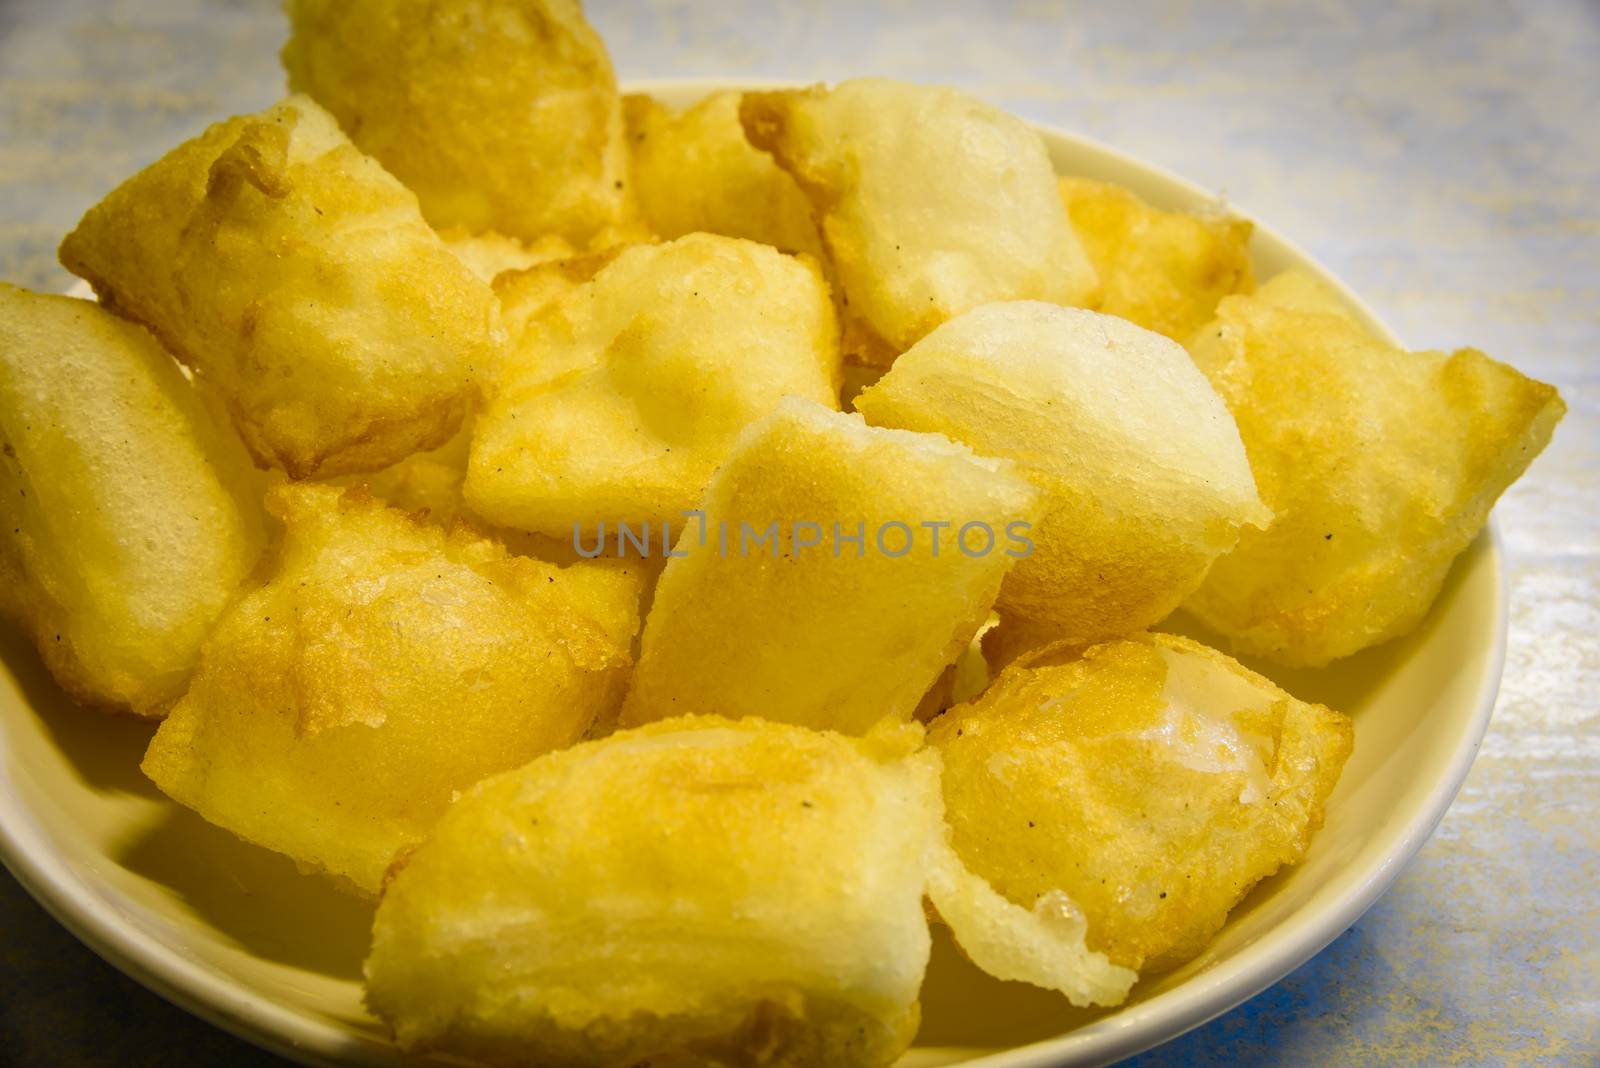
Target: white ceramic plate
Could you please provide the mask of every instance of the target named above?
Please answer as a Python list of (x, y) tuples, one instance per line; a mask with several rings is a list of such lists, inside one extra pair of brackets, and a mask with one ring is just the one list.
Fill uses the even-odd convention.
[[(113, 964), (172, 1001), (237, 1035), (306, 1064), (434, 1064), (399, 1054), (362, 1007), (359, 977), (371, 912), (273, 854), (247, 845), (163, 799), (137, 769), (151, 726), (74, 708), (55, 686), (24, 639), (8, 630), (0, 639), (0, 856), (23, 885), (70, 930)], [(984, 977), (939, 939), (923, 996), (924, 1026), (905, 1066), (977, 1063), (990, 1068), (1107, 1063), (1176, 1036), (1256, 994), (1308, 959), (1360, 916), (1385, 890), (1438, 823), (1464, 778), (1488, 723), (1502, 667), (1506, 610), (1498, 544), (1491, 529), (1461, 557), (1429, 618), (1415, 634), (1316, 672), (1290, 671), (1253, 664), (1297, 695), (1350, 712), (1356, 719), (1356, 749), (1328, 806), (1328, 819), (1304, 863), (1258, 886), (1203, 955), (1177, 972), (1137, 985), (1128, 1004), (1115, 1011), (1077, 1011), (1053, 994)], [(1087, 139), (1039, 127), (1059, 171), (1120, 182), (1163, 208), (1196, 207), (1214, 199), (1205, 190)], [(1297, 266), (1337, 284), (1371, 328), (1392, 337), (1366, 306), (1301, 251), (1257, 220), (1252, 252), (1259, 277)], [(683, 105), (710, 91), (750, 84), (702, 80), (637, 83), (631, 87)]]

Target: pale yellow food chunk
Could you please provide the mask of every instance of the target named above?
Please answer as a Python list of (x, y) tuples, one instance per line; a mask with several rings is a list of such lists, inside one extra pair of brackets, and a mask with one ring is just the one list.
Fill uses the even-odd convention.
[(688, 521), (658, 585), (622, 718), (625, 726), (670, 717), (689, 709), (734, 717), (752, 715), (859, 735), (883, 717), (908, 718), (945, 668), (956, 660), (986, 617), (1016, 548), (1012, 525), (1028, 521), (1035, 494), (1006, 462), (982, 459), (938, 435), (878, 429), (816, 404), (792, 399), (744, 433), (707, 488), (699, 507), (704, 521)]
[(492, 371), (500, 343), (494, 296), (444, 245), (418, 214), (415, 197), (346, 139), (330, 117), (307, 98), (293, 97), (259, 114), (220, 122), (128, 180), (88, 213), (60, 247), (61, 262), (91, 283), (104, 303), (141, 322), (227, 399), (236, 426), (260, 463), (281, 466), (296, 478), (375, 470), (445, 441), (460, 424), (476, 376)]
[(462, 491), (471, 433), (470, 418), (453, 437), (438, 448), (415, 453), (396, 463), (379, 471), (360, 475), (348, 475), (329, 480), (329, 484), (345, 488), (360, 486), (384, 503), (407, 513), (426, 513), (427, 518), (438, 524), (447, 524), (457, 518), (473, 519), (463, 500)]
[(1427, 613), (1454, 559), (1477, 535), (1495, 501), (1543, 449), (1566, 409), (1554, 387), (1531, 379), (1475, 350), (1409, 353), (1376, 339), (1349, 314), (1335, 293), (1309, 276), (1293, 272), (1278, 276), (1253, 295), (1226, 298), (1216, 319), (1190, 342), (1190, 354), (1233, 410), (1262, 496), (1278, 517), (1266, 530), (1244, 531), (1236, 548), (1219, 559), (1185, 607), (1231, 641), (1236, 650), (1293, 665), (1319, 665), (1411, 631)]
[(531, 241), (551, 231), (580, 240), (626, 216), (627, 157), (615, 78), (605, 47), (574, 0), (437, 0), (421, 7), (401, 0), (288, 0), (292, 34), (282, 54), (292, 90), (309, 94), (336, 116), (353, 140), (416, 193), (425, 216), (436, 227), (461, 226), (472, 232), (492, 230)]
[(1084, 947), (1082, 914), (1060, 894), (1032, 912), (1007, 901), (960, 865), (943, 824), (937, 753), (913, 753), (923, 733), (915, 724), (884, 725), (861, 740), (765, 721), (688, 714), (549, 755), (477, 786), (449, 810), (429, 839), (397, 862), (380, 902), (367, 966), (368, 1000), (406, 1049), (443, 1051), (503, 1065), (889, 1065), (906, 1049), (918, 1025), (917, 996), (931, 948), (922, 899), (930, 895), (974, 960), (1003, 977), (1041, 983), (1084, 1003), (1114, 1004), (1124, 997), (1134, 975)]
[(837, 328), (826, 286), (814, 264), (744, 240), (697, 233), (668, 243), (627, 248), (588, 282), (547, 305), (528, 322), (484, 412), (476, 421), (465, 490), (468, 502), (480, 515), (497, 524), (570, 539), (575, 525), (587, 531), (619, 523), (660, 525), (690, 508), (741, 430), (772, 410), (785, 395), (838, 407)]
[(501, 301), (501, 323), (515, 340), (529, 316), (551, 298), (588, 279), (629, 245), (656, 242), (657, 236), (638, 222), (607, 228), (581, 247), (554, 233), (530, 242), (491, 232), (471, 235), (459, 227), (440, 232), (447, 246), (476, 276), (490, 284)]
[[(590, 281), (628, 246), (616, 245), (598, 251), (578, 253), (503, 272), (495, 278), (492, 287), (501, 305), (501, 319), (513, 348), (519, 347), (528, 323), (554, 301)], [(539, 353), (527, 353), (526, 363), (538, 365)]]
[(1261, 676), (1199, 643), (1166, 635), (1147, 635), (1079, 650), (1060, 645), (1023, 657), (973, 703), (956, 707), (934, 722), (928, 740), (944, 755), (943, 793), (955, 849), (967, 866), (1010, 900), (1026, 906), (1063, 891), (1087, 917), (1087, 945), (1127, 968), (1160, 971), (1196, 956), (1255, 882), (1303, 858), (1353, 743), (1349, 717), (1295, 699)]
[[(1134, 970), (1112, 962), (1105, 953), (1090, 948), (1087, 942), (1087, 919), (1082, 909), (1065, 893), (1052, 889), (1038, 896), (1028, 907), (1008, 899), (965, 865), (953, 847), (948, 826), (941, 824), (943, 835), (931, 851), (927, 894), (937, 918), (947, 925), (964, 956), (984, 972), (1003, 980), (1024, 982), (1063, 994), (1074, 1006), (1121, 1004), (1138, 975)], [(939, 767), (935, 750), (926, 753), (935, 768)]]
[(1032, 549), (1007, 577), (998, 601), (1001, 617), (1025, 619), (1055, 639), (1088, 642), (1131, 633), (1157, 623), (1199, 584), (1212, 560), (1233, 546), (1243, 525), (1266, 522), (1237, 431), (1223, 403), (1176, 343), (1112, 316), (1036, 302), (1008, 302), (978, 308), (943, 325), (901, 356), (887, 375), (856, 397), (855, 406), (872, 424), (945, 434), (985, 456), (1010, 459), (1039, 491), (1041, 515), (1028, 536)]
[(1080, 305), (1093, 297), (1095, 274), (1061, 203), (1052, 166), (1040, 137), (1021, 120), (954, 89), (867, 78), (807, 89), (745, 94), (740, 115), (750, 142), (770, 153), (796, 179), (821, 219), (822, 237), (847, 302), (854, 345), (860, 357), (885, 363), (943, 322), (976, 306), (999, 300), (1033, 299)]
[(285, 528), (271, 575), (225, 614), (206, 643), (192, 686), (157, 732), (141, 767), (166, 794), (241, 837), (280, 852), (365, 894), (376, 894), (394, 852), (421, 839), (459, 791), (543, 753), (572, 744), (615, 706), (626, 675), (638, 614), (639, 580), (623, 569), (583, 564), (564, 569), (518, 556), (463, 525), (447, 529), (418, 522), (356, 490), (291, 483), (268, 498)]
[(644, 94), (623, 98), (635, 191), (642, 215), (659, 235), (670, 239), (697, 231), (751, 239), (789, 251), (822, 255), (810, 202), (790, 176), (747, 140), (739, 118), (741, 92), (727, 91), (712, 94), (676, 115)]
[(1183, 342), (1213, 317), (1218, 300), (1229, 294), (1252, 291), (1254, 284), (1248, 246), (1253, 227), (1249, 221), (1219, 212), (1208, 215), (1156, 209), (1129, 190), (1113, 184), (1072, 177), (1059, 178), (1059, 191), (1074, 227), (1098, 275), (1100, 289), (1095, 308)]
[(385, 503), (433, 525), (448, 526), (458, 520), (471, 524), (501, 543), (513, 554), (532, 557), (548, 563), (564, 565), (588, 559), (598, 563), (626, 567), (646, 589), (651, 588), (663, 565), (665, 548), (654, 542), (648, 558), (629, 541), (619, 543), (616, 530), (609, 530), (598, 552), (593, 538), (574, 538), (570, 532), (560, 538), (494, 526), (475, 514), (465, 501), (462, 490), (467, 466), (471, 427), (469, 422), (456, 436), (438, 449), (417, 453), (379, 472), (333, 478), (327, 484), (347, 488), (360, 487)]
[(517, 238), (491, 231), (474, 234), (461, 227), (450, 227), (438, 233), (449, 249), (483, 282), (492, 283), (502, 273), (530, 268), (540, 264), (567, 259), (579, 254), (573, 244), (558, 234), (548, 234), (536, 241), (525, 242)]
[(0, 514), (0, 614), (21, 622), (61, 686), (80, 702), (159, 716), (182, 691), (210, 626), (256, 561), (263, 544), (259, 503), (240, 490), (249, 461), (232, 431), (215, 424), (178, 366), (146, 331), (83, 300), (37, 294), (0, 283)]
[(922, 907), (931, 795), (937, 793), (923, 766), (899, 761), (916, 728), (863, 742), (771, 723), (690, 715), (587, 743), (479, 785), (451, 808), (430, 838), (396, 868), (380, 905), (367, 967), (368, 1003), (392, 1026), (403, 1048), (444, 1050), (497, 1064), (605, 1065), (658, 1064), (887, 1065), (907, 1047), (918, 1025), (917, 995), (930, 950)]

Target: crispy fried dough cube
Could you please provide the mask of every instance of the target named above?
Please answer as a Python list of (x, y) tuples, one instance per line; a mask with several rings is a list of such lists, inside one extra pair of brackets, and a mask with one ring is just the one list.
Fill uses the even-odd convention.
[(334, 114), (353, 140), (416, 193), (425, 216), (436, 227), (461, 226), (472, 232), (494, 230), (531, 241), (553, 231), (580, 240), (625, 217), (627, 157), (615, 78), (605, 47), (574, 0), (436, 0), (422, 7), (399, 0), (288, 0), (291, 36), (282, 53), (292, 91), (307, 93)]
[(629, 248), (586, 283), (544, 307), (527, 323), (485, 411), (476, 421), (465, 491), (469, 503), (482, 517), (504, 526), (570, 538), (575, 526), (588, 531), (602, 523), (659, 524), (692, 507), (738, 433), (791, 395), (838, 407), (837, 327), (827, 289), (815, 265), (750, 241), (698, 233), (664, 244)]
[(369, 1003), (408, 1049), (439, 1049), (497, 1064), (607, 1065), (656, 1064), (887, 1065), (907, 1047), (918, 1023), (917, 995), (930, 951), (922, 907), (930, 807), (939, 787), (925, 765), (897, 760), (919, 733), (914, 726), (862, 741), (761, 721), (685, 716), (580, 745), (479, 785), (449, 810), (427, 841), (398, 864), (383, 894), (366, 971)]
[(937, 753), (912, 751), (922, 739), (919, 726), (887, 723), (860, 740), (767, 721), (687, 715), (585, 743), (477, 785), (449, 810), (423, 845), (398, 859), (383, 894), (366, 969), (369, 1005), (390, 1024), (403, 1048), (448, 1051), (493, 1064), (873, 1066), (890, 1064), (909, 1044), (920, 1016), (916, 999), (930, 951), (923, 896), (930, 895), (974, 960), (1002, 976), (1057, 988), (1080, 1003), (1121, 1001), (1135, 976), (1085, 948), (1083, 915), (1060, 894), (1031, 912), (1006, 900), (959, 864), (943, 823)]
[(0, 283), (0, 552), (0, 613), (21, 622), (62, 687), (80, 702), (159, 716), (184, 687), (208, 629), (254, 565), (264, 542), (260, 505), (240, 488), (250, 462), (232, 431), (214, 423), (178, 366), (146, 331), (80, 299), (40, 295)]
[(1248, 247), (1253, 227), (1249, 221), (1219, 212), (1207, 215), (1157, 209), (1124, 187), (1077, 177), (1059, 178), (1059, 192), (1073, 225), (1098, 275), (1100, 288), (1096, 309), (1128, 320), (1182, 343), (1212, 318), (1219, 299), (1230, 294), (1251, 291), (1254, 285)]
[(688, 522), (662, 575), (642, 637), (640, 658), (622, 714), (625, 726), (669, 717), (688, 709), (733, 717), (752, 715), (859, 735), (883, 717), (907, 718), (985, 620), (1016, 546), (1007, 536), (1032, 515), (1034, 492), (1005, 462), (981, 459), (941, 436), (871, 428), (855, 417), (793, 398), (743, 434), (709, 485), (699, 507), (704, 520)]
[(1021, 120), (954, 89), (867, 78), (807, 89), (745, 94), (740, 113), (749, 141), (772, 155), (797, 180), (821, 220), (822, 237), (846, 299), (858, 358), (886, 363), (939, 324), (976, 306), (999, 300), (1039, 299), (1064, 304), (1084, 304), (1094, 296), (1095, 274), (1061, 203), (1052, 166), (1040, 137)]
[(1299, 700), (1220, 653), (1185, 638), (1154, 634), (1089, 647), (1054, 646), (1023, 657), (973, 703), (956, 707), (934, 722), (928, 741), (944, 755), (943, 792), (954, 845), (965, 865), (1013, 902), (1025, 905), (1062, 890), (1087, 914), (1087, 944), (1125, 967), (1160, 971), (1194, 957), (1221, 927), (1228, 913), (1257, 881), (1303, 858), (1354, 741), (1349, 717)]
[(695, 232), (706, 232), (750, 239), (788, 251), (822, 255), (810, 202), (790, 176), (747, 140), (739, 118), (741, 92), (725, 91), (712, 94), (676, 115), (647, 95), (626, 96), (623, 101), (635, 191), (642, 215), (659, 235), (668, 239)]
[(1036, 302), (1006, 302), (975, 309), (940, 327), (900, 357), (888, 374), (857, 397), (854, 406), (874, 425), (945, 434), (985, 456), (1011, 459), (1039, 491), (1042, 514), (1029, 536), (1033, 549), (1007, 577), (999, 601), (1000, 614), (1030, 620), (1058, 639), (1088, 642), (1135, 632), (1159, 621), (1199, 584), (1212, 560), (1234, 545), (1242, 525), (1266, 521), (1237, 431), (1225, 406), (1176, 343), (1112, 316)]
[(1287, 272), (1253, 295), (1226, 298), (1216, 319), (1190, 342), (1190, 354), (1234, 412), (1263, 498), (1279, 517), (1265, 530), (1244, 532), (1237, 547), (1219, 559), (1185, 607), (1244, 651), (1291, 665), (1319, 665), (1411, 631), (1427, 613), (1454, 559), (1477, 535), (1495, 501), (1543, 449), (1566, 409), (1556, 390), (1474, 350), (1407, 353), (1372, 336), (1343, 306), (1336, 293), (1307, 275)]
[(62, 264), (91, 282), (103, 302), (143, 324), (227, 398), (236, 426), (260, 463), (280, 466), (299, 478), (377, 469), (448, 439), (462, 420), (475, 374), (489, 373), (500, 345), (494, 296), (444, 245), (418, 215), (414, 197), (376, 163), (357, 152), (326, 113), (305, 97), (293, 97), (259, 114), (218, 123), (124, 183), (88, 213), (60, 247)]
[(460, 789), (578, 740), (619, 699), (638, 619), (638, 579), (619, 567), (582, 564), (564, 569), (519, 556), (461, 524), (448, 530), (420, 522), (357, 491), (291, 482), (268, 498), (285, 529), (271, 575), (230, 609), (207, 641), (193, 684), (155, 735), (141, 767), (166, 794), (241, 837), (280, 852), (364, 894), (376, 894), (394, 852), (421, 839)]

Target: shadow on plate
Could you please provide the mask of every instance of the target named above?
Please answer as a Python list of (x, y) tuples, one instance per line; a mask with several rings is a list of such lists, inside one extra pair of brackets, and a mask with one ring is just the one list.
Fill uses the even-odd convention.
[(934, 924), (931, 961), (921, 994), (922, 1022), (915, 1041), (918, 1046), (949, 1047), (978, 1050), (998, 1050), (1052, 1038), (1107, 1014), (1107, 1010), (1078, 1009), (1070, 1005), (1060, 994), (1022, 983), (1001, 981), (989, 976), (972, 965), (954, 944), (943, 924)]
[(161, 796), (155, 786), (141, 773), (138, 766), (156, 726), (155, 721), (77, 705), (55, 682), (28, 637), (13, 624), (0, 625), (0, 657), (22, 695), (47, 730), (53, 743), (86, 786), (98, 792), (127, 793), (154, 799)]
[(113, 858), (129, 871), (164, 886), (181, 899), (205, 923), (249, 954), (337, 979), (357, 980), (368, 946), (374, 906), (342, 892), (320, 876), (301, 872), (289, 858), (246, 842), (171, 803), (156, 822), (114, 847)]

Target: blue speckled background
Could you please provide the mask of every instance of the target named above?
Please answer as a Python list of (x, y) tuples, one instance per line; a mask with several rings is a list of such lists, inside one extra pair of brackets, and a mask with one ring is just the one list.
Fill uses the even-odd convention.
[[(1420, 856), (1369, 915), (1290, 978), (1225, 1017), (1135, 1061), (1142, 1065), (1600, 1065), (1600, 4), (1590, 0), (1396, 2), (1090, 3), (687, 3), (589, 3), (623, 77), (710, 75), (825, 78), (871, 73), (959, 84), (1031, 118), (1090, 134), (1226, 193), (1244, 212), (1271, 222), (1345, 277), (1415, 347), (1479, 346), (1561, 387), (1571, 410), (1551, 449), (1498, 508), (1510, 559), (1513, 616), (1507, 672), (1493, 727), (1463, 793)], [(284, 26), (271, 0), (0, 0), (0, 278), (52, 290), (69, 281), (53, 258), (58, 238), (115, 182), (213, 119), (264, 106), (282, 93), (276, 54)], [(168, 1006), (99, 962), (0, 874), (0, 1064), (36, 1066), (278, 1063)]]

